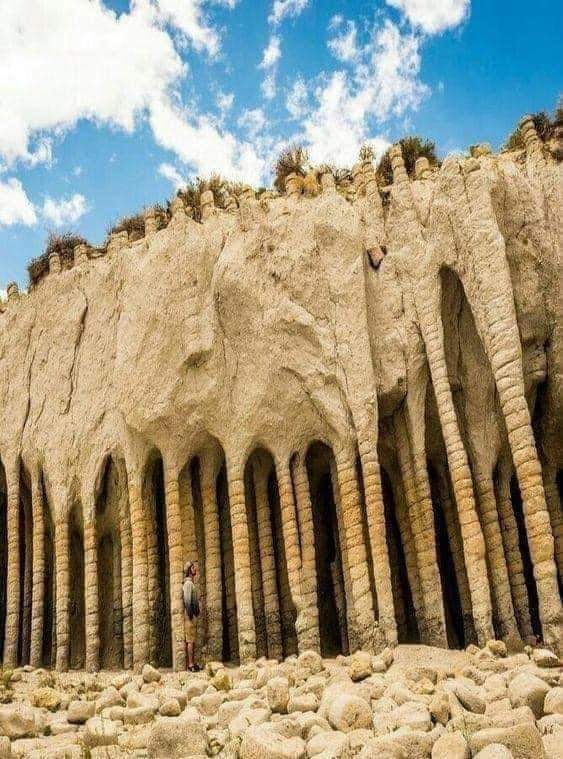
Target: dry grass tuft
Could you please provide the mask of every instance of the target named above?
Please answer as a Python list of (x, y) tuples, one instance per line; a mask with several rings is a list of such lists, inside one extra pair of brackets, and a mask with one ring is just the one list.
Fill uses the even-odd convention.
[(87, 244), (87, 241), (82, 237), (71, 232), (67, 232), (60, 234), (51, 232), (48, 236), (44, 252), (39, 256), (31, 260), (27, 267), (30, 286), (34, 286), (49, 273), (49, 258), (52, 253), (57, 252), (61, 259), (62, 268), (71, 268), (74, 262), (74, 248), (80, 244)]
[[(409, 176), (414, 176), (414, 172), (416, 160), (421, 157), (427, 157), (431, 166), (439, 166), (440, 162), (436, 156), (435, 143), (430, 140), (424, 139), (418, 136), (409, 136), (400, 140), (406, 171)], [(393, 182), (393, 175), (390, 154), (390, 148), (384, 153), (376, 170), (376, 176), (380, 185), (387, 186)]]
[(285, 181), (288, 176), (293, 173), (303, 177), (307, 174), (309, 158), (306, 149), (301, 145), (294, 144), (283, 151), (279, 156), (273, 169), (274, 177), (274, 188), (280, 192), (284, 192), (285, 188)]

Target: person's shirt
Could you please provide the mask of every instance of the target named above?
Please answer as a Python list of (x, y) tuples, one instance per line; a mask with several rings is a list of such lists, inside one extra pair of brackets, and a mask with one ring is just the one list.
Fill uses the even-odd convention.
[(187, 577), (184, 581), (182, 588), (184, 607), (185, 612), (190, 620), (199, 616), (200, 612), (198, 593), (197, 588), (191, 577)]

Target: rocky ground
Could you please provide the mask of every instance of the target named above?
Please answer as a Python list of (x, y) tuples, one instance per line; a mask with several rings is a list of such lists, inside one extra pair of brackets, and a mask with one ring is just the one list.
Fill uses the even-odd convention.
[(470, 759), (534, 759), (563, 757), (563, 680), (561, 664), (549, 650), (527, 648), (525, 652), (508, 655), (504, 643), (491, 640), (483, 650), (472, 646), (465, 651), (448, 651), (422, 646), (401, 646), (374, 656), (363, 652), (329, 661), (310, 651), (280, 663), (264, 659), (232, 669), (212, 662), (199, 674), (162, 672), (146, 664), (140, 676), (128, 672), (88, 674), (83, 672), (61, 674), (29, 667), (3, 672), (0, 696), (0, 757), (67, 758), (90, 757), (98, 759), (123, 756), (156, 757), (196, 757), (217, 756), (246, 759), (317, 757), (323, 759), (358, 757), (362, 759)]

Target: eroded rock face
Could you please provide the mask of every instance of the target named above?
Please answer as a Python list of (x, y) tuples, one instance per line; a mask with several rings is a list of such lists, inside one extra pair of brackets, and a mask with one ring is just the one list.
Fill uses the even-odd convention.
[[(345, 198), (332, 185), (257, 202), (248, 191), (224, 213), (207, 196), (202, 223), (195, 223), (176, 202), (168, 228), (158, 231), (149, 212), (145, 239), (129, 244), (119, 237), (104, 256), (90, 261), (82, 248), (72, 269), (53, 272), (27, 295), (11, 294), (0, 324), (2, 550), (6, 555), (3, 659), (7, 667), (26, 662), (87, 669), (140, 667), (146, 663), (185, 668), (184, 615), (180, 590), (185, 560), (199, 560), (203, 615), (197, 627), (197, 648), (208, 661), (264, 658), (276, 676), (297, 687), (310, 675), (314, 657), (363, 650), (384, 653), (370, 664), (356, 658), (351, 679), (361, 681), (388, 668), (385, 646), (410, 641), (456, 646), (502, 638), (506, 642), (481, 653), (494, 674), (501, 654), (540, 639), (558, 653), (561, 611), (557, 574), (562, 572), (561, 447), (561, 168), (526, 125), (526, 154), (494, 154), (482, 149), (467, 159), (448, 158), (438, 172), (421, 166), (413, 183), (407, 177), (399, 149), (393, 155), (394, 184), (384, 209), (369, 162), (355, 168), (356, 195)], [(456, 698), (482, 715), (486, 703), (465, 683)], [(217, 666), (215, 677), (228, 677), (220, 697), (198, 694), (203, 709), (230, 699), (228, 676)], [(426, 699), (435, 683), (422, 681), (399, 690), (414, 700)], [(159, 684), (148, 668), (140, 691), (148, 696)], [(308, 650), (310, 660), (273, 661)], [(106, 708), (124, 706), (120, 694)]]

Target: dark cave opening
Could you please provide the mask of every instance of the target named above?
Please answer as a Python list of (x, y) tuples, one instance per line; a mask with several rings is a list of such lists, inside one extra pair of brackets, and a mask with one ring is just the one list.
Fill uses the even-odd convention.
[(539, 613), (539, 603), (536, 584), (533, 572), (533, 567), (528, 542), (522, 500), (519, 485), (515, 474), (511, 477), (510, 486), (511, 501), (518, 531), (518, 539), (528, 597), (530, 616), (533, 631), (536, 636), (541, 639), (542, 635), (542, 631)]
[(392, 588), (399, 643), (420, 643), (420, 635), (414, 608), (411, 589), (408, 576), (402, 537), (396, 515), (396, 510), (391, 480), (385, 469), (381, 467), (381, 478), (385, 517), (386, 533), (391, 573)]
[(319, 624), (321, 641), (321, 655), (332, 656), (348, 652), (348, 637), (346, 617), (346, 605), (342, 559), (339, 537), (339, 533), (331, 470), (332, 451), (323, 443), (318, 442), (311, 445), (307, 453), (306, 460), (313, 516), (318, 595)]

